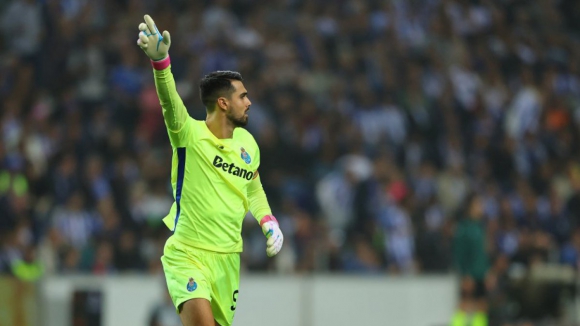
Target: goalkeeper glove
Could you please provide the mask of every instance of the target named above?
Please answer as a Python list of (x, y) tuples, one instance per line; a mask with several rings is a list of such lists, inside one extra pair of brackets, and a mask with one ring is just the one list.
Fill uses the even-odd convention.
[(280, 250), (283, 244), (283, 235), (279, 226), (278, 222), (274, 216), (270, 215), (267, 215), (261, 219), (260, 223), (263, 232), (267, 239), (267, 246), (266, 251), (269, 258), (277, 254)]
[(138, 46), (142, 49), (151, 60), (158, 61), (167, 58), (171, 41), (169, 32), (165, 31), (161, 34), (157, 28), (153, 20), (148, 14), (144, 16), (145, 23), (141, 23), (139, 26), (139, 38), (137, 42)]

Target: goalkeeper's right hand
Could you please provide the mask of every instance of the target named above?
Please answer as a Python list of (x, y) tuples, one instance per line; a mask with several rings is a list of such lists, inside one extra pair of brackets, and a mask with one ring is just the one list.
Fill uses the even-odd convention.
[(152, 61), (158, 61), (167, 58), (171, 41), (169, 32), (165, 31), (161, 34), (157, 28), (153, 20), (148, 14), (144, 16), (145, 23), (140, 23), (139, 27), (139, 38), (137, 42), (139, 46), (147, 55)]

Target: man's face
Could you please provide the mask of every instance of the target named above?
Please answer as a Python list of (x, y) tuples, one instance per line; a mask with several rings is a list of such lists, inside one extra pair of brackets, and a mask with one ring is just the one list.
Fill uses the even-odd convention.
[(247, 91), (241, 81), (233, 80), (232, 85), (235, 89), (228, 100), (229, 104), (230, 104), (226, 112), (226, 115), (229, 121), (236, 127), (242, 127), (248, 124), (248, 116), (247, 112), (251, 104), (251, 102), (247, 95)]

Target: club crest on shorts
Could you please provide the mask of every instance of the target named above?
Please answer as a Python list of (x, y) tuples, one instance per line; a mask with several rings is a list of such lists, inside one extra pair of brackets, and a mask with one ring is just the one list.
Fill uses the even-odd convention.
[(186, 287), (189, 292), (193, 292), (197, 288), (197, 284), (194, 279), (195, 278), (190, 277), (189, 280), (189, 281), (186, 286)]
[(248, 152), (242, 147), (240, 148), (241, 152), (241, 157), (244, 161), (245, 163), (250, 164), (251, 162), (251, 158)]

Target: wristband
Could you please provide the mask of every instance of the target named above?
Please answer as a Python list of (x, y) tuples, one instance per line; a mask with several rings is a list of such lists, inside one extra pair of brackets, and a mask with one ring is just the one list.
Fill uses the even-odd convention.
[(155, 61), (150, 59), (152, 67), (156, 70), (161, 70), (165, 69), (170, 66), (170, 58), (168, 54), (167, 57), (161, 60)]
[(272, 215), (267, 215), (263, 217), (260, 222), (260, 226), (267, 222), (273, 221), (277, 224), (279, 224), (275, 217)]

